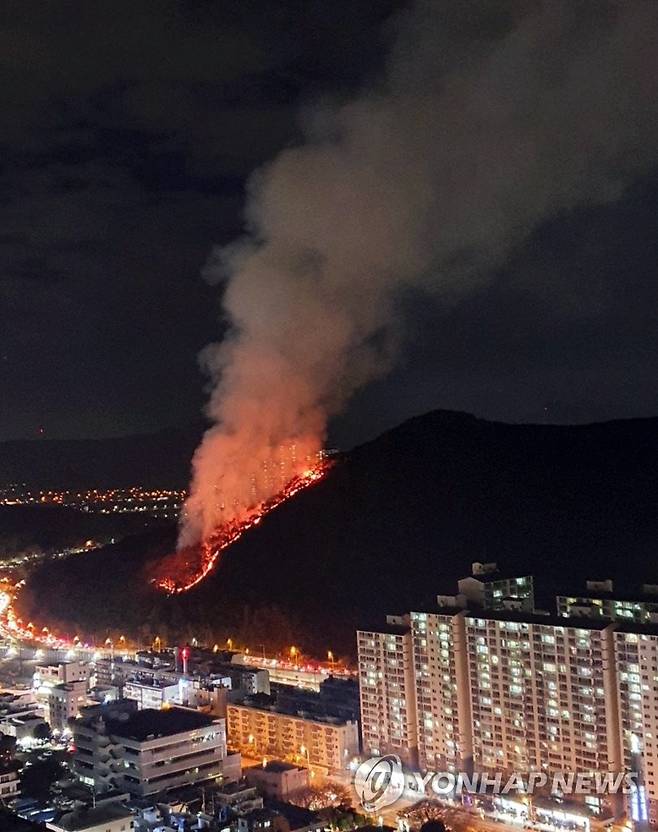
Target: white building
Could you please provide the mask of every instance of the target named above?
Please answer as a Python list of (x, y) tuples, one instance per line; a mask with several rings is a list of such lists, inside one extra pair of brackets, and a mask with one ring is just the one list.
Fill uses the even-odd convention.
[(225, 721), (190, 709), (175, 707), (159, 710), (148, 709), (136, 710), (135, 703), (123, 701), (86, 709), (82, 718), (72, 722), (76, 749), (73, 763), (76, 774), (84, 782), (95, 787), (99, 793), (116, 788), (140, 797), (151, 795), (177, 787), (214, 780), (223, 776), (223, 764), (227, 755)]
[(391, 619), (388, 624), (377, 631), (361, 630), (357, 632), (362, 737), (364, 753), (374, 755), (394, 753), (410, 765), (416, 765), (418, 748), (418, 728), (416, 706), (416, 683), (411, 630), (408, 617), (398, 621)]
[(44, 707), (44, 717), (53, 731), (67, 731), (69, 720), (75, 718), (87, 703), (87, 680), (80, 680), (55, 685), (50, 688)]
[(628, 810), (632, 819), (637, 822), (648, 822), (653, 826), (658, 826), (658, 627), (629, 623), (618, 627), (614, 635), (617, 672), (617, 685), (620, 719), (619, 725), (621, 746), (626, 770), (639, 772), (641, 791), (629, 801)]
[(473, 758), (475, 770), (573, 772), (619, 771), (620, 757), (612, 627), (604, 622), (579, 621), (521, 614), (492, 612), (465, 616), (473, 740)]
[(464, 611), (454, 608), (447, 608), (431, 613), (411, 612), (412, 645), (414, 666), (419, 764), (422, 770), (451, 771), (466, 771), (472, 757), (472, 736), (468, 679), (468, 663)]
[(153, 678), (149, 679), (138, 679), (126, 681), (123, 687), (123, 694), (125, 698), (136, 701), (139, 709), (151, 708), (158, 709), (170, 704), (181, 704), (179, 684)]
[(36, 666), (33, 678), (33, 689), (35, 693), (37, 702), (43, 710), (45, 720), (50, 724), (53, 730), (64, 730), (67, 726), (67, 720), (71, 717), (76, 715), (78, 711), (86, 702), (86, 693), (88, 682), (87, 666), (79, 661), (73, 661), (54, 664), (44, 664)]

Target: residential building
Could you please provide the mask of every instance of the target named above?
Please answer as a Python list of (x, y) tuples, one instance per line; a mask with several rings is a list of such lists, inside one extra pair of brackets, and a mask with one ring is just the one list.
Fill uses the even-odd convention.
[[(596, 774), (638, 773), (641, 788), (630, 797), (628, 807), (632, 819), (658, 827), (658, 623), (639, 623), (615, 611), (565, 618), (566, 607), (557, 616), (525, 610), (522, 605), (535, 593), (531, 578), (524, 583), (529, 595), (518, 604), (509, 605), (501, 594), (488, 599), (479, 592), (469, 601), (464, 592), (457, 596), (438, 596), (438, 607), (390, 618), (386, 627), (357, 631), (364, 754), (397, 754), (411, 769), (417, 764), (421, 771), (530, 772)], [(619, 814), (620, 801), (604, 794), (572, 795), (583, 807), (578, 818), (604, 824)], [(611, 581), (588, 583), (590, 596), (614, 593)], [(542, 807), (542, 817), (559, 816), (559, 807)], [(503, 609), (491, 609), (500, 599)]]
[(493, 610), (509, 608), (526, 610), (530, 612), (534, 610), (534, 586), (533, 577), (529, 575), (517, 577), (505, 577), (500, 574), (496, 563), (484, 563), (474, 562), (472, 566), (472, 575), (458, 581), (458, 594), (466, 600), (464, 606)]
[(416, 707), (416, 694), (412, 638), (409, 616), (399, 619), (390, 616), (386, 626), (376, 630), (358, 630), (357, 635), (357, 645), (359, 669), (361, 728), (363, 749), (366, 753), (374, 755), (394, 753), (411, 766), (417, 764), (418, 748), (418, 729)]
[(160, 710), (149, 709), (137, 710), (135, 701), (124, 700), (86, 709), (81, 718), (72, 722), (76, 750), (73, 763), (75, 772), (81, 780), (101, 792), (115, 788), (124, 789), (134, 796), (142, 797), (157, 794), (179, 786), (201, 783), (223, 777), (223, 762), (227, 755), (225, 722), (194, 710), (177, 707)]
[(584, 617), (614, 621), (633, 621), (639, 623), (658, 623), (658, 586), (645, 584), (633, 592), (625, 592), (615, 591), (613, 580), (607, 579), (602, 581), (587, 580), (584, 592), (579, 592), (569, 595), (557, 595), (556, 602), (558, 615), (565, 617)]
[(130, 832), (134, 827), (134, 821), (132, 812), (120, 803), (112, 802), (90, 808), (86, 807), (64, 814), (56, 821), (47, 822), (46, 828), (56, 832)]
[(465, 617), (473, 739), (473, 761), (475, 770), (518, 771), (543, 770), (556, 773), (568, 771), (587, 772), (619, 770), (620, 758), (612, 628), (605, 622), (589, 622), (502, 612), (483, 612)]
[(0, 803), (4, 804), (8, 801), (18, 796), (20, 792), (19, 764), (13, 761), (6, 764), (0, 764)]
[(35, 731), (38, 733), (42, 726), (46, 726), (47, 724), (44, 718), (37, 713), (30, 713), (14, 716), (8, 716), (2, 719), (0, 723), (0, 733), (13, 737), (19, 742), (23, 742), (35, 738)]
[(412, 612), (410, 616), (415, 686), (419, 764), (422, 770), (451, 771), (464, 771), (469, 769), (472, 756), (472, 733), (471, 729), (465, 616), (464, 611), (451, 607), (432, 612)]
[(614, 633), (617, 686), (620, 719), (619, 727), (624, 769), (638, 773), (640, 790), (629, 798), (628, 811), (633, 821), (658, 826), (658, 626), (628, 623), (618, 625)]
[(224, 810), (226, 816), (228, 810), (237, 815), (242, 815), (247, 814), (255, 809), (263, 808), (263, 799), (256, 787), (248, 784), (244, 778), (236, 781), (222, 784), (213, 794), (215, 804)]
[(69, 720), (77, 716), (81, 708), (87, 704), (87, 683), (85, 679), (57, 684), (50, 688), (44, 707), (44, 717), (53, 731), (67, 731)]
[(245, 778), (248, 784), (257, 787), (266, 797), (278, 800), (285, 801), (309, 786), (309, 772), (307, 768), (278, 760), (269, 760), (261, 766), (256, 766), (246, 769)]
[(52, 664), (40, 664), (35, 667), (34, 678), (34, 687), (38, 689), (43, 686), (52, 686), (57, 684), (74, 682), (88, 679), (88, 673), (87, 667), (84, 663), (77, 661), (66, 661)]
[(176, 703), (180, 704), (180, 689), (178, 683), (170, 683), (166, 681), (151, 677), (150, 679), (132, 679), (125, 682), (123, 686), (123, 697), (136, 701), (139, 709), (152, 708), (159, 709), (166, 705)]
[(359, 751), (357, 723), (330, 717), (296, 715), (280, 712), (271, 707), (258, 707), (247, 700), (240, 704), (229, 704), (227, 708), (228, 722), (228, 735), (231, 743), (255, 756), (270, 755), (279, 757), (312, 767), (317, 767), (329, 773), (344, 771)]
[(87, 666), (79, 661), (53, 663), (36, 666), (33, 678), (33, 688), (35, 692), (37, 702), (43, 710), (45, 720), (50, 724), (52, 729), (61, 731), (66, 728), (68, 718), (77, 714), (79, 707), (85, 704), (88, 681)]

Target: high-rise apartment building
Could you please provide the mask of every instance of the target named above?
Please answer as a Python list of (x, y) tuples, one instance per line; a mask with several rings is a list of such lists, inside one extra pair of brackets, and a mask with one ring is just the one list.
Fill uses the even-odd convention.
[(472, 755), (472, 738), (468, 692), (468, 672), (465, 615), (461, 609), (446, 608), (435, 612), (412, 612), (410, 616), (411, 625), (414, 678), (415, 682), (410, 686), (415, 690), (419, 765), (424, 770), (451, 771), (466, 770)]
[(603, 622), (577, 622), (540, 616), (500, 612), (467, 615), (466, 624), (473, 739), (473, 762), (476, 770), (517, 771), (579, 772), (618, 771), (620, 763), (612, 627)]
[(640, 788), (637, 795), (630, 797), (628, 808), (629, 814), (634, 821), (648, 822), (653, 826), (658, 825), (658, 626), (644, 626), (630, 623), (617, 626), (614, 633), (616, 664), (616, 679), (618, 692), (620, 741), (625, 770), (638, 772)]
[[(625, 611), (623, 598), (614, 598), (611, 581), (587, 583), (590, 600), (610, 595), (595, 614), (560, 600), (572, 596), (558, 596), (558, 616), (524, 610), (524, 603), (535, 595), (532, 580), (510, 578), (501, 596), (475, 593), (480, 603), (466, 597), (462, 581), (458, 596), (439, 596), (437, 608), (390, 619), (386, 627), (357, 632), (363, 744), (366, 755), (396, 754), (409, 765), (428, 771), (500, 772), (597, 775), (629, 773), (639, 778), (640, 787), (625, 799), (630, 818), (658, 827), (658, 623), (642, 623), (651, 612), (647, 607)], [(590, 811), (618, 810), (622, 802), (602, 794), (580, 795)], [(518, 585), (530, 592), (525, 600), (506, 593)]]
[(658, 623), (658, 586), (645, 584), (633, 592), (624, 592), (616, 591), (612, 580), (607, 579), (602, 581), (587, 581), (584, 592), (578, 592), (570, 595), (562, 594), (556, 597), (558, 615), (565, 617), (584, 617), (614, 621), (633, 621), (639, 623)]
[(528, 575), (509, 577), (500, 574), (496, 563), (484, 563), (474, 562), (472, 566), (472, 575), (458, 581), (458, 594), (466, 600), (464, 606), (493, 610), (508, 608), (525, 610), (530, 612), (534, 610), (534, 586), (533, 577)]
[(416, 708), (416, 679), (412, 641), (412, 633), (409, 617), (400, 618), (390, 617), (387, 625), (377, 631), (361, 630), (357, 632), (357, 645), (359, 669), (362, 738), (364, 750), (375, 755), (393, 753), (409, 764), (417, 765), (418, 737), (418, 726)]

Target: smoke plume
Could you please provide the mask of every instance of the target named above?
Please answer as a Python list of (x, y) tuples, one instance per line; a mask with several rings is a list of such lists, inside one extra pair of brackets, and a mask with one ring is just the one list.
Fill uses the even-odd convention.
[(658, 4), (651, 2), (475, 2), (419, 2), (396, 20), (398, 35), (384, 79), (346, 104), (319, 107), (303, 121), (304, 143), (285, 150), (249, 181), (245, 237), (215, 253), (206, 271), (210, 279), (223, 283), (223, 310), (231, 326), (228, 338), (204, 351), (213, 386), (208, 410), (214, 422), (195, 454), (193, 481), (181, 524), (181, 546), (204, 538), (219, 524), (275, 492), (286, 479), (312, 465), (325, 437), (328, 420), (339, 412), (354, 391), (385, 372), (394, 359), (400, 335), (400, 302), (409, 291), (435, 296), (433, 302), (452, 302), (486, 282), (514, 249), (546, 219), (584, 205), (614, 200), (655, 162), (658, 132), (657, 57)]

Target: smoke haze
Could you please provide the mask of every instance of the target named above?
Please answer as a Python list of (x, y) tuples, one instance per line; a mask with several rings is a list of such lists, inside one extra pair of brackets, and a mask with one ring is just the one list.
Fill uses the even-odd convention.
[(213, 385), (208, 411), (214, 422), (194, 456), (191, 492), (182, 517), (180, 543), (185, 546), (207, 536), (218, 525), (276, 492), (287, 479), (313, 465), (325, 438), (328, 420), (342, 409), (355, 390), (385, 373), (394, 360), (403, 325), (399, 310), (407, 292), (426, 293), (431, 302), (452, 303), (489, 279), (515, 248), (544, 221), (581, 205), (612, 201), (655, 164), (658, 134), (657, 56), (658, 4), (651, 2), (480, 3), (431, 1), (418, 3), (395, 21), (397, 35), (385, 78), (348, 104), (321, 106), (304, 118), (304, 144), (287, 149), (250, 179), (244, 237), (215, 253), (205, 272), (210, 280), (223, 283), (223, 308), (231, 333), (221, 344), (208, 346), (203, 357)]

